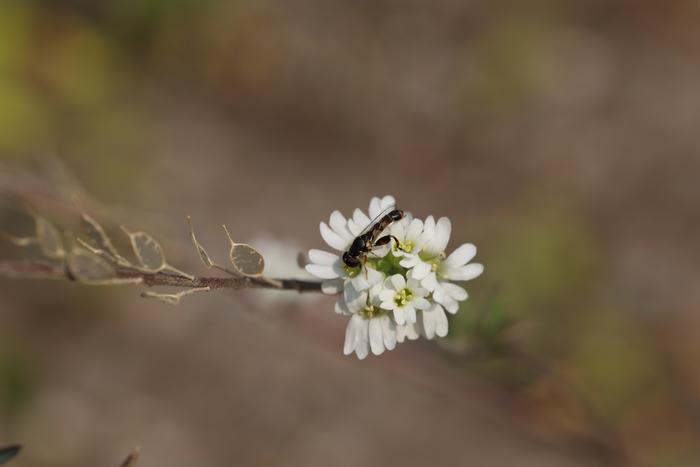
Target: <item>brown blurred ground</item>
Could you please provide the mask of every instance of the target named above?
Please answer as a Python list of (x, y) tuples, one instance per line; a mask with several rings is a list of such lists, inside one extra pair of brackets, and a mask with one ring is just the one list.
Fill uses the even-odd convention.
[[(391, 193), (414, 215), (448, 215), (453, 221), (453, 244), (476, 242), (487, 273), (467, 286), (472, 297), (451, 325), (451, 337), (440, 344), (407, 344), (390, 355), (361, 362), (340, 356), (344, 320), (332, 314), (332, 299), (268, 307), (257, 294), (192, 296), (176, 308), (140, 299), (136, 288), (98, 289), (55, 283), (0, 282), (0, 441), (25, 443), (19, 466), (114, 466), (135, 445), (143, 446), (142, 466), (297, 465), (406, 465), (551, 466), (617, 464), (619, 460), (598, 450), (603, 437), (633, 465), (678, 467), (700, 465), (700, 404), (698, 250), (700, 81), (698, 5), (693, 1), (376, 2), (191, 1), (7, 2), (0, 3), (0, 152), (5, 170), (0, 191), (19, 191), (66, 226), (75, 222), (74, 214), (41, 196), (65, 188), (54, 163), (59, 157), (99, 205), (93, 215), (147, 230), (162, 239), (177, 267), (198, 268), (187, 244), (185, 215), (193, 215), (202, 241), (221, 259), (227, 246), (218, 226), (225, 221), (239, 239), (253, 239), (264, 233), (310, 248), (322, 245), (317, 226), (334, 208), (348, 213), (374, 195)], [(13, 197), (3, 197), (0, 211), (2, 230), (17, 232), (30, 227)], [(37, 174), (37, 184), (17, 178), (19, 172)], [(5, 258), (19, 255), (10, 245), (1, 246)], [(516, 347), (532, 357), (525, 361), (511, 351)]]

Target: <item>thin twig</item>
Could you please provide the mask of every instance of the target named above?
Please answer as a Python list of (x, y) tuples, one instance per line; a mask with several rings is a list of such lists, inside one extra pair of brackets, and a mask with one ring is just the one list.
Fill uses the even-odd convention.
[[(216, 277), (197, 277), (191, 279), (162, 272), (152, 274), (128, 269), (117, 269), (116, 274), (117, 279), (141, 279), (142, 283), (148, 286), (158, 286), (188, 288), (231, 289), (235, 290), (255, 288), (264, 289), (292, 290), (299, 292), (321, 292), (321, 282), (292, 279), (272, 279), (260, 276)], [(60, 263), (28, 259), (30, 260), (0, 261), (0, 277), (15, 279), (59, 279), (75, 281), (66, 267)]]

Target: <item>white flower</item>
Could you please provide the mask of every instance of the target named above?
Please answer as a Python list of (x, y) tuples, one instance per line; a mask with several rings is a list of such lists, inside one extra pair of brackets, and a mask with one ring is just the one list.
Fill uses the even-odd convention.
[(306, 265), (306, 270), (313, 275), (323, 280), (322, 289), (324, 293), (333, 294), (341, 292), (344, 287), (345, 279), (353, 278), (353, 283), (358, 290), (364, 290), (380, 281), (384, 278), (371, 268), (365, 268), (361, 271), (352, 271), (342, 262), (342, 255), (350, 246), (356, 237), (383, 211), (396, 204), (393, 196), (386, 196), (382, 198), (375, 197), (370, 201), (369, 208), (370, 217), (366, 216), (361, 210), (355, 209), (352, 218), (347, 219), (337, 210), (332, 213), (328, 224), (321, 222), (320, 227), (321, 235), (328, 245), (339, 253), (331, 253), (321, 250), (313, 249), (309, 251), (309, 257), (310, 263)]
[(346, 218), (338, 211), (332, 212), (328, 224), (321, 222), (320, 227), (322, 237), (334, 251), (310, 250), (307, 271), (323, 280), (322, 288), (325, 293), (341, 294), (335, 305), (335, 311), (340, 314), (350, 316), (346, 331), (344, 350), (345, 355), (355, 353), (361, 360), (371, 353), (378, 355), (395, 347), (397, 343), (424, 337), (428, 339), (447, 336), (448, 330), (447, 312), (457, 313), (460, 302), (468, 298), (466, 290), (453, 282), (473, 279), (483, 272), (483, 266), (475, 263), (469, 264), (476, 254), (474, 245), (464, 244), (447, 257), (445, 252), (451, 233), (451, 222), (445, 217), (437, 219), (430, 215), (423, 221), (405, 213), (402, 218), (391, 223), (385, 232), (379, 232), (377, 238), (391, 236), (391, 242), (362, 255), (360, 266), (350, 267), (344, 263), (343, 257), (357, 237), (364, 233), (368, 227), (391, 208), (395, 208), (395, 199), (391, 196), (371, 198), (367, 215), (357, 208), (351, 217)]
[(423, 229), (416, 241), (416, 247), (417, 253), (412, 255), (406, 255), (406, 258), (401, 261), (401, 266), (412, 269), (412, 276), (420, 280), (424, 278), (431, 272), (435, 260), (444, 254), (451, 232), (451, 223), (448, 218), (444, 217), (440, 218), (436, 223), (433, 216), (429, 216), (423, 224)]
[(423, 222), (419, 219), (415, 219), (408, 213), (404, 219), (391, 225), (390, 230), (390, 234), (394, 236), (399, 242), (394, 251), (396, 255), (407, 258), (401, 261), (401, 265), (405, 267), (411, 267), (413, 258), (416, 257), (423, 247), (423, 242), (421, 238), (424, 229)]
[(468, 299), (468, 294), (465, 289), (450, 281), (468, 281), (481, 275), (484, 269), (482, 264), (476, 263), (467, 264), (476, 254), (476, 247), (472, 244), (463, 244), (452, 253), (444, 260), (440, 257), (435, 258), (432, 262), (431, 272), (421, 279), (421, 284), (432, 292), (434, 301), (444, 306), (447, 311), (453, 314), (459, 310), (459, 302)]
[(403, 325), (396, 325), (396, 336), (397, 342), (402, 343), (407, 339), (412, 340), (417, 340), (420, 336), (420, 325), (416, 322), (412, 323), (407, 323)]
[(379, 284), (370, 290), (359, 293), (355, 299), (345, 303), (353, 315), (347, 324), (344, 347), (344, 354), (349, 355), (354, 352), (360, 360), (365, 358), (370, 351), (377, 356), (386, 350), (393, 350), (397, 344), (396, 326), (394, 322), (385, 311), (376, 306), (379, 291), (383, 286)]
[(424, 310), (420, 313), (421, 334), (428, 339), (432, 339), (434, 336), (445, 337), (448, 332), (448, 320), (443, 307), (437, 303), (433, 303), (430, 309)]
[(395, 274), (385, 280), (384, 285), (384, 289), (379, 293), (380, 305), (381, 308), (393, 312), (394, 321), (399, 325), (403, 325), (407, 323), (415, 323), (417, 319), (417, 310), (429, 309), (431, 303), (425, 298), (428, 294), (428, 291), (420, 285), (418, 281), (412, 278), (407, 281), (405, 277), (399, 274)]
[(397, 326), (397, 340), (400, 344), (407, 338), (410, 340), (415, 340), (422, 336), (428, 339), (433, 339), (436, 335), (440, 337), (445, 337), (448, 333), (448, 320), (443, 307), (437, 303), (431, 303), (430, 309), (418, 311), (417, 320), (415, 323), (407, 323), (401, 326)]

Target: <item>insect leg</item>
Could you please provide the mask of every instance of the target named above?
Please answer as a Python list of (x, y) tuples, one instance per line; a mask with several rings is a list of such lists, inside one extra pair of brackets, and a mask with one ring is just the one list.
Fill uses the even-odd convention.
[(382, 246), (390, 243), (393, 239), (397, 246), (398, 247), (400, 243), (396, 237), (392, 235), (388, 235), (383, 237), (382, 237), (375, 241), (374, 246)]

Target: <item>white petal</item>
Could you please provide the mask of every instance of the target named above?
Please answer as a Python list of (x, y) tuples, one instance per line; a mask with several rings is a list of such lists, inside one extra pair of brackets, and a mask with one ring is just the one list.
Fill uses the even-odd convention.
[(435, 273), (432, 273), (427, 276), (421, 281), (421, 285), (427, 290), (429, 291), (433, 291), (438, 287), (438, 283), (437, 278)]
[(451, 268), (447, 269), (445, 275), (448, 279), (465, 281), (473, 279), (481, 275), (484, 269), (483, 265), (476, 263), (472, 263), (458, 268)]
[(380, 204), (380, 208), (381, 210), (385, 210), (396, 205), (396, 201), (394, 197), (390, 195), (386, 195), (381, 199)]
[(398, 343), (403, 343), (405, 339), (405, 326), (400, 325), (396, 327), (396, 339)]
[(391, 250), (391, 244), (386, 244), (388, 245), (384, 245), (377, 247), (374, 248), (371, 253), (372, 257), (376, 257), (381, 258), (385, 257)]
[(320, 224), (320, 232), (322, 237), (327, 244), (333, 248), (339, 251), (345, 251), (349, 244), (348, 242), (343, 239), (340, 235), (335, 232), (327, 225), (323, 221)]
[(419, 326), (415, 323), (408, 323), (404, 328), (405, 336), (410, 340), (415, 340), (419, 338), (420, 336), (419, 330)]
[(388, 301), (383, 301), (379, 304), (380, 308), (390, 311), (393, 310), (397, 308), (395, 303), (392, 298), (392, 300)]
[(446, 282), (441, 285), (449, 296), (458, 301), (463, 301), (468, 298), (468, 294), (466, 290), (458, 285)]
[(436, 302), (441, 303), (445, 300), (445, 298), (447, 295), (444, 289), (441, 284), (433, 290), (433, 298)]
[(367, 292), (359, 292), (350, 285), (348, 285), (344, 290), (343, 298), (346, 304), (349, 311), (353, 313), (357, 313), (365, 307), (367, 302)]
[(362, 269), (354, 278), (350, 279), (350, 284), (357, 290), (364, 290), (369, 289), (370, 285), (368, 281), (369, 274), (365, 275), (365, 269)]
[(405, 288), (406, 286), (406, 282), (403, 276), (399, 274), (395, 274), (389, 278), (390, 281), (394, 290), (399, 291)]
[(365, 269), (367, 270), (368, 274), (368, 283), (372, 286), (374, 286), (381, 283), (384, 279), (384, 274), (375, 269), (367, 267)]
[(373, 354), (379, 355), (384, 352), (383, 334), (381, 321), (377, 318), (369, 319), (369, 336), (370, 346)]
[(380, 317), (382, 328), (385, 349), (392, 350), (396, 347), (396, 327), (392, 320), (386, 315)]
[(433, 309), (435, 324), (436, 324), (435, 331), (436, 335), (441, 337), (445, 337), (448, 333), (448, 320), (444, 310), (441, 306), (436, 304)]
[(407, 288), (412, 292), (414, 296), (423, 297), (427, 296), (429, 292), (424, 288), (420, 286), (420, 282), (413, 277), (409, 277), (409, 279), (407, 282)]
[(458, 302), (451, 297), (447, 295), (446, 295), (443, 301), (439, 303), (449, 312), (449, 313), (454, 314), (458, 312), (459, 310), (459, 302)]
[(423, 232), (420, 237), (420, 242), (422, 245), (426, 245), (432, 242), (433, 238), (435, 234), (435, 221), (433, 216), (428, 216), (425, 221), (423, 228)]
[(431, 308), (430, 310), (424, 310), (422, 313), (422, 329), (424, 334), (427, 339), (431, 339), (435, 336), (436, 324), (436, 318), (434, 309)]
[(395, 222), (390, 226), (389, 233), (401, 241), (405, 240), (406, 236), (407, 219), (405, 218), (397, 222)]
[(361, 210), (357, 209), (354, 212), (352, 219), (348, 219), (347, 224), (349, 230), (355, 238), (370, 224), (370, 220)]
[(422, 260), (416, 255), (405, 253), (406, 252), (397, 251), (397, 253), (401, 254), (404, 258), (400, 261), (400, 265), (405, 268), (415, 268), (415, 266), (422, 263)]
[(337, 300), (334, 307), (334, 311), (338, 314), (344, 315), (348, 315), (352, 314), (350, 310), (349, 310), (345, 301), (342, 297), (341, 299)]
[(370, 201), (368, 208), (369, 216), (370, 219), (374, 219), (377, 215), (378, 216), (381, 211), (380, 203), (380, 199), (377, 197), (373, 197)]
[(397, 307), (393, 309), (394, 319), (397, 325), (404, 325), (406, 322), (406, 317), (404, 311), (404, 309)]
[(336, 294), (342, 292), (344, 288), (344, 279), (337, 278), (339, 279), (332, 279), (323, 281), (321, 287), (323, 293), (328, 294)]
[(351, 234), (347, 227), (347, 221), (340, 211), (337, 210), (332, 212), (330, 218), (329, 223), (331, 228), (342, 237), (347, 240), (355, 237)]
[(415, 243), (418, 239), (423, 230), (423, 222), (419, 219), (413, 219), (410, 223), (407, 229), (406, 234), (406, 239), (414, 242)]
[(339, 255), (316, 249), (309, 250), (308, 255), (310, 262), (315, 264), (328, 266), (332, 265), (340, 259)]
[(305, 267), (306, 271), (319, 278), (324, 279), (332, 279), (340, 277), (338, 273), (332, 266), (324, 266), (316, 264), (307, 264)]
[(372, 268), (365, 266), (351, 281), (352, 285), (359, 291), (367, 289), (379, 283), (384, 279), (384, 274)]
[(451, 221), (446, 217), (441, 217), (437, 222), (435, 232), (433, 239), (428, 246), (428, 250), (437, 254), (444, 252), (449, 240), (451, 233)]
[(374, 197), (371, 199), (369, 207), (369, 215), (371, 219), (375, 218), (385, 210), (391, 207), (395, 206), (396, 202), (393, 196), (387, 195), (382, 198)]
[(355, 351), (359, 359), (362, 359), (366, 357), (368, 353), (368, 322), (359, 315), (353, 315), (352, 319), (355, 320), (357, 328), (355, 335), (354, 346)]
[(474, 258), (477, 252), (477, 249), (475, 245), (467, 243), (460, 246), (448, 256), (445, 262), (448, 267), (457, 267), (462, 266), (466, 264)]
[(381, 301), (386, 302), (391, 302), (393, 303), (394, 296), (396, 295), (396, 291), (389, 289), (383, 289), (378, 295)]
[(417, 317), (416, 310), (412, 303), (409, 303), (403, 307), (405, 312), (406, 320), (407, 323), (414, 323), (417, 321)]
[(353, 213), (353, 219), (355, 223), (362, 226), (362, 229), (366, 228), (369, 224), (371, 220), (368, 216), (364, 214), (364, 212), (359, 209), (355, 209)]
[(412, 289), (414, 296), (419, 297), (424, 297), (428, 296), (430, 292), (425, 288), (423, 287), (417, 287), (413, 289)]
[(361, 360), (367, 357), (369, 353), (369, 343), (368, 341), (367, 328), (362, 329), (360, 334), (357, 334), (360, 336), (358, 340), (356, 340), (355, 347), (355, 351), (357, 358)]
[(431, 305), (431, 303), (426, 299), (421, 297), (417, 297), (412, 300), (412, 303), (416, 309), (423, 310), (429, 309)]
[(380, 299), (380, 295), (384, 290), (382, 281), (368, 289), (369, 296), (369, 300), (370, 304), (374, 305), (378, 305), (382, 300)]
[(417, 278), (415, 279), (421, 280), (427, 276), (431, 271), (431, 265), (421, 261), (421, 262), (415, 265), (412, 271), (412, 277)]
[(355, 337), (357, 328), (356, 325), (356, 316), (353, 316), (348, 322), (346, 329), (344, 345), (343, 354), (348, 355), (353, 352), (355, 345)]

